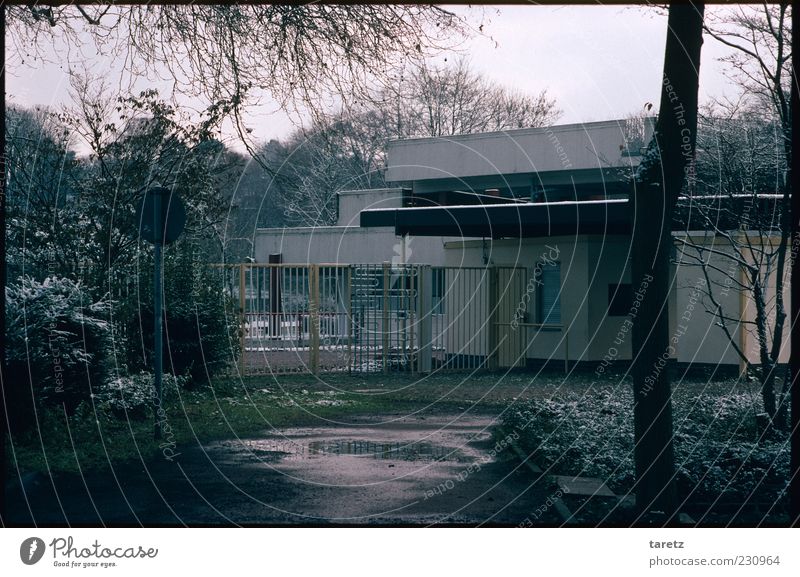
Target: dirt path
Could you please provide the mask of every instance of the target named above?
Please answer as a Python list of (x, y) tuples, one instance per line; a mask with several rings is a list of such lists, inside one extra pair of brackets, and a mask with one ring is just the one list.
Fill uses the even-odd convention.
[[(173, 462), (161, 459), (144, 464), (128, 465), (103, 474), (65, 475), (26, 480), (24, 493), (19, 486), (8, 493), (9, 524), (169, 525), (326, 524), (520, 524), (548, 498), (543, 488), (531, 485), (532, 475), (514, 462), (496, 460), (491, 430), (494, 424), (490, 416), (435, 416), (359, 420), (346, 425), (280, 430), (254, 438), (214, 442), (203, 446), (183, 447)], [(560, 522), (554, 511), (548, 511), (537, 522), (555, 524)]]

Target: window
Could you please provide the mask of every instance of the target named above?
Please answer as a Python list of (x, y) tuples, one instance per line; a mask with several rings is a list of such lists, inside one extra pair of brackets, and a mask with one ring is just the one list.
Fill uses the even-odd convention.
[(626, 316), (630, 309), (633, 299), (632, 284), (608, 284), (608, 316)]
[(561, 286), (560, 279), (560, 263), (541, 263), (536, 266), (537, 283), (538, 287), (537, 312), (539, 323), (544, 324), (561, 324), (560, 295)]

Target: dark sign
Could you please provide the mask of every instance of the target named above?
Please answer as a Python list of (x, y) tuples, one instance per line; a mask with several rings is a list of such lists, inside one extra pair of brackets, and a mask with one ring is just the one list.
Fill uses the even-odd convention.
[(141, 238), (152, 243), (169, 244), (177, 240), (184, 228), (186, 220), (185, 208), (179, 197), (169, 189), (161, 187), (155, 187), (148, 190), (137, 209), (137, 219), (139, 227), (139, 234)]

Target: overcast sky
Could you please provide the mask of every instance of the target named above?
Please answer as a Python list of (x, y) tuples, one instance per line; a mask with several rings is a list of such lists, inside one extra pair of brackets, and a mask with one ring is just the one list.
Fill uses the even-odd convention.
[[(650, 8), (602, 6), (519, 6), (484, 7), (484, 37), (476, 36), (462, 48), (475, 68), (500, 84), (534, 94), (545, 88), (564, 112), (559, 123), (569, 123), (620, 118), (642, 109), (646, 102), (658, 103), (666, 30), (666, 15)], [(69, 80), (64, 70), (58, 63), (44, 65), (39, 63), (34, 66), (12, 66), (6, 80), (9, 102), (25, 105), (59, 105), (68, 101)], [(700, 90), (701, 103), (712, 97), (735, 94), (735, 88), (724, 78), (723, 65), (716, 61), (728, 51), (714, 39), (706, 38), (702, 55)], [(266, 103), (254, 109), (248, 123), (254, 130), (253, 135), (258, 140), (286, 137), (293, 127), (292, 121), (272, 105)], [(465, 6), (451, 8), (459, 13), (477, 15)], [(94, 68), (105, 66), (101, 59)], [(445, 55), (436, 60), (441, 64)]]

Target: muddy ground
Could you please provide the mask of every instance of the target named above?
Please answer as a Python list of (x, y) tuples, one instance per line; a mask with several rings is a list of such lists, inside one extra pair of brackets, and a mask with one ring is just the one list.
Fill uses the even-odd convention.
[(531, 513), (538, 510), (536, 524), (558, 525), (562, 522), (555, 509), (540, 510), (553, 488), (544, 480), (535, 484), (535, 475), (517, 461), (497, 459), (492, 415), (415, 414), (411, 416), (355, 417), (348, 423), (276, 430), (251, 437), (178, 447), (179, 454), (170, 461), (162, 456), (144, 463), (129, 463), (101, 472), (30, 476), (7, 491), (8, 523), (15, 525), (269, 525), (390, 524), (413, 525), (466, 524), (516, 525), (530, 521)]

